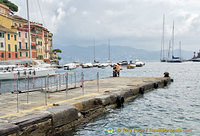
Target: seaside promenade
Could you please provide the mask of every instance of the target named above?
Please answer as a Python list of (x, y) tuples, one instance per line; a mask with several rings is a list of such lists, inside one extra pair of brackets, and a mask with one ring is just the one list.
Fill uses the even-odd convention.
[(97, 80), (85, 81), (83, 86), (81, 83), (77, 83), (77, 87), (72, 89), (55, 92), (36, 91), (32, 92), (18, 93), (20, 94), (12, 93), (5, 93), (0, 95), (0, 135), (27, 135), (25, 134), (33, 135), (49, 135), (52, 133), (59, 133), (64, 130), (69, 129), (85, 121), (88, 117), (92, 118), (104, 112), (106, 107), (113, 105), (115, 107), (118, 103), (118, 98), (120, 98), (119, 102), (123, 103), (121, 98), (123, 98), (126, 102), (128, 99), (135, 98), (139, 95), (144, 93), (147, 91), (166, 86), (171, 82), (170, 78), (158, 77), (111, 77)]

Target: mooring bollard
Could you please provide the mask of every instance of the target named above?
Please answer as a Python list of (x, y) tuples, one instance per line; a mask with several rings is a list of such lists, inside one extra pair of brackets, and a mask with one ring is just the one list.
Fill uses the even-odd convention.
[(76, 72), (74, 72), (75, 84), (75, 89), (76, 87)]
[(18, 80), (19, 76), (17, 76), (17, 88), (16, 92), (17, 96), (17, 114), (19, 111), (19, 101), (18, 92), (19, 94), (18, 89)]
[(99, 93), (99, 72), (97, 72), (97, 90)]
[(46, 93), (47, 89), (47, 77), (45, 77), (45, 105), (47, 105), (47, 97)]
[(84, 73), (82, 71), (81, 75), (82, 87), (82, 91), (84, 96)]
[(29, 74), (28, 76), (28, 81), (27, 94), (27, 105), (29, 102)]
[(65, 78), (66, 82), (66, 94), (68, 90), (68, 73), (66, 71), (66, 77), (65, 75), (66, 80)]

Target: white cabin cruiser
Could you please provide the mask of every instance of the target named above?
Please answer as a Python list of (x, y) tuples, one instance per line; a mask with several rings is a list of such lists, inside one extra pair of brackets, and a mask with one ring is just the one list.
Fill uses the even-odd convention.
[(138, 60), (140, 59), (136, 59), (135, 62), (136, 67), (141, 67), (145, 65), (145, 63), (141, 61)]
[(69, 63), (64, 65), (63, 64), (64, 70), (72, 70), (77, 68), (77, 65), (74, 63)]
[(82, 68), (92, 68), (93, 66), (93, 64), (91, 63), (83, 63), (82, 66)]
[(109, 64), (107, 63), (100, 63), (98, 67), (99, 68), (105, 68), (109, 66)]
[(26, 78), (39, 77), (44, 77), (50, 75), (55, 74), (55, 69), (51, 68), (47, 68), (33, 67), (20, 67), (16, 68), (7, 70), (1, 70), (0, 73), (0, 80), (9, 80), (22, 79)]

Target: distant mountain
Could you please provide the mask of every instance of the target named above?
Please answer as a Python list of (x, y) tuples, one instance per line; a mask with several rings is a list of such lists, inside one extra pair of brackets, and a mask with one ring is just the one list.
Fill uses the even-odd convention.
[[(111, 56), (111, 60), (112, 62), (116, 62), (122, 60), (126, 60), (128, 61), (138, 59), (145, 61), (159, 61), (160, 59), (160, 51), (149, 51), (142, 49), (138, 49), (126, 46), (111, 46), (111, 53), (110, 51)], [(79, 46), (67, 46), (65, 47), (61, 47), (62, 52), (63, 53), (59, 55), (62, 57), (61, 63), (65, 63), (74, 61), (85, 62), (93, 62), (94, 58), (94, 47), (92, 46), (85, 47)], [(96, 50), (96, 60), (102, 62), (106, 62), (108, 59), (108, 46), (106, 45), (95, 46)], [(193, 54), (192, 53), (194, 52), (190, 51), (182, 51), (182, 57), (186, 59), (191, 58)], [(179, 50), (175, 50), (174, 52), (175, 56), (179, 56)], [(167, 56), (167, 51), (165, 51), (166, 53)]]

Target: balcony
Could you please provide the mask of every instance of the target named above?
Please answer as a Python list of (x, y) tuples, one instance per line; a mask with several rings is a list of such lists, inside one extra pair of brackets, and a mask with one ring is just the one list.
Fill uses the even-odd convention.
[(29, 51), (29, 48), (25, 49), (27, 48), (24, 49), (24, 48), (20, 49), (17, 50), (21, 51)]

